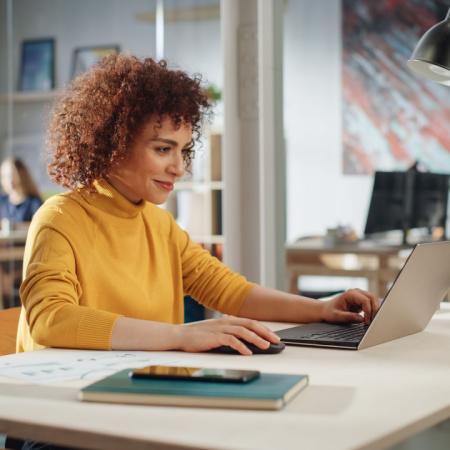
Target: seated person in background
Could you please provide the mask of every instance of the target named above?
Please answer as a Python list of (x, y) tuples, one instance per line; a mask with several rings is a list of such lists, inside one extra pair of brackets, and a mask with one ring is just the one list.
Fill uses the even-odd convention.
[(42, 201), (39, 192), (33, 179), (27, 168), (21, 160), (17, 158), (8, 158), (1, 163), (0, 172), (0, 180), (2, 188), (6, 194), (0, 197), (0, 214), (3, 224), (5, 218), (9, 221), (11, 229), (28, 228), (33, 216), (42, 204)]
[[(189, 169), (194, 145), (200, 139), (203, 125), (210, 121), (212, 112), (209, 98), (199, 76), (191, 77), (182, 71), (169, 69), (166, 63), (121, 54), (109, 56), (70, 83), (55, 102), (48, 127), (47, 148), (50, 159), (48, 173), (54, 182), (73, 190), (50, 198), (33, 218), (26, 245), (24, 264), (26, 276), (19, 290), (23, 304), (18, 331), (17, 352), (49, 347), (89, 349), (162, 351), (175, 349), (190, 352), (201, 352), (227, 344), (246, 356), (252, 354), (239, 337), (263, 349), (280, 339), (259, 320), (298, 322), (302, 323), (325, 320), (332, 322), (370, 322), (379, 305), (376, 296), (355, 288), (324, 302), (286, 293), (251, 283), (193, 242), (168, 212), (157, 206), (165, 203), (177, 180)], [(186, 293), (204, 305), (229, 316), (183, 324), (183, 300)]]
[[(2, 228), (7, 228), (6, 231), (13, 229), (27, 229), (33, 216), (42, 204), (42, 201), (35, 183), (27, 168), (21, 160), (17, 158), (9, 158), (4, 160), (0, 167), (0, 179), (1, 185), (6, 195), (0, 195), (0, 213)], [(20, 299), (14, 295), (14, 290), (18, 288), (22, 279), (22, 260), (13, 260), (0, 262), (0, 271), (2, 287), (3, 301), (3, 307), (20, 306)]]

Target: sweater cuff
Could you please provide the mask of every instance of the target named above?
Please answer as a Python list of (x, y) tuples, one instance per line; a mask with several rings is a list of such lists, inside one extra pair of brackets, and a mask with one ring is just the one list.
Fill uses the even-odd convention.
[(78, 347), (82, 349), (88, 349), (111, 350), (111, 337), (113, 328), (116, 321), (121, 315), (104, 311), (92, 309), (89, 309), (83, 313), (79, 323), (76, 338)]
[(227, 314), (235, 316), (238, 316), (239, 312), (244, 301), (250, 291), (257, 284), (247, 282), (243, 288), (238, 292), (231, 296), (227, 304)]

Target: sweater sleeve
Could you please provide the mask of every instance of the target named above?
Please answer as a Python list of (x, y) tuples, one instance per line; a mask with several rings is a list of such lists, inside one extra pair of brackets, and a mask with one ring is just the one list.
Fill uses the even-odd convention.
[(79, 305), (82, 290), (76, 275), (76, 264), (73, 251), (68, 241), (57, 231), (51, 228), (43, 228), (31, 238), (25, 278), (21, 286), (20, 293), (26, 314), (26, 319), (32, 339), (38, 344), (45, 347), (84, 348), (106, 350), (110, 350), (110, 339), (115, 321), (120, 315)]
[(234, 272), (207, 251), (203, 249), (198, 245), (192, 242), (186, 233), (180, 230), (180, 233), (184, 234), (185, 244), (182, 254), (183, 280), (185, 292), (192, 296), (195, 300), (207, 307), (225, 314), (236, 315), (238, 314), (242, 304), (249, 292), (256, 284), (248, 282), (242, 275)]

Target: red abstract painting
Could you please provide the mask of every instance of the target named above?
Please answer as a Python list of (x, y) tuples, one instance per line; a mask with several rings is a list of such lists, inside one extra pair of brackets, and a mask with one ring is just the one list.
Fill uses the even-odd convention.
[(342, 0), (343, 42), (343, 170), (345, 174), (372, 174), (377, 170), (405, 170), (417, 161), (430, 172), (450, 173), (450, 87), (423, 78), (409, 69), (406, 63), (419, 39), (428, 29), (445, 18), (450, 4), (443, 0)]

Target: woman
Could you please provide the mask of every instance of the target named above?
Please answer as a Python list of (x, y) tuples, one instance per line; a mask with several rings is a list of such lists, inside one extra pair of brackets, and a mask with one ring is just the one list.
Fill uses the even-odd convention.
[[(13, 229), (27, 229), (33, 216), (42, 204), (38, 189), (30, 173), (24, 163), (19, 158), (7, 158), (2, 163), (0, 167), (0, 181), (5, 194), (0, 196), (0, 212), (2, 228), (3, 231), (9, 231)], [(2, 296), (0, 303), (6, 308), (20, 305), (20, 299), (17, 294), (18, 289), (22, 280), (22, 260), (13, 260), (0, 263), (0, 277), (2, 285)]]
[[(178, 227), (170, 214), (157, 206), (165, 202), (176, 181), (189, 167), (194, 144), (198, 141), (202, 127), (211, 117), (210, 102), (199, 77), (191, 78), (181, 70), (169, 70), (165, 63), (122, 54), (107, 57), (95, 67), (75, 80), (55, 103), (48, 128), (49, 174), (56, 183), (73, 190), (49, 199), (35, 216), (31, 225), (25, 252), (26, 276), (21, 286), (22, 310), (18, 333), (18, 352), (46, 347), (56, 347), (116, 350), (180, 350), (198, 353), (227, 344), (246, 356), (252, 354), (239, 338), (263, 348), (279, 341), (278, 337), (258, 320), (301, 322), (321, 321), (370, 321), (378, 307), (378, 298), (362, 290), (350, 290), (325, 303), (255, 285), (233, 272), (197, 245)], [(183, 325), (183, 296), (190, 295), (205, 306), (229, 316)], [(358, 314), (364, 310), (364, 319)]]
[(1, 163), (0, 172), (0, 177), (1, 185), (6, 195), (0, 196), (0, 212), (2, 220), (2, 224), (6, 223), (5, 220), (9, 222), (9, 226), (16, 228), (27, 228), (33, 216), (42, 203), (38, 189), (27, 168), (21, 160), (17, 158), (8, 158)]

